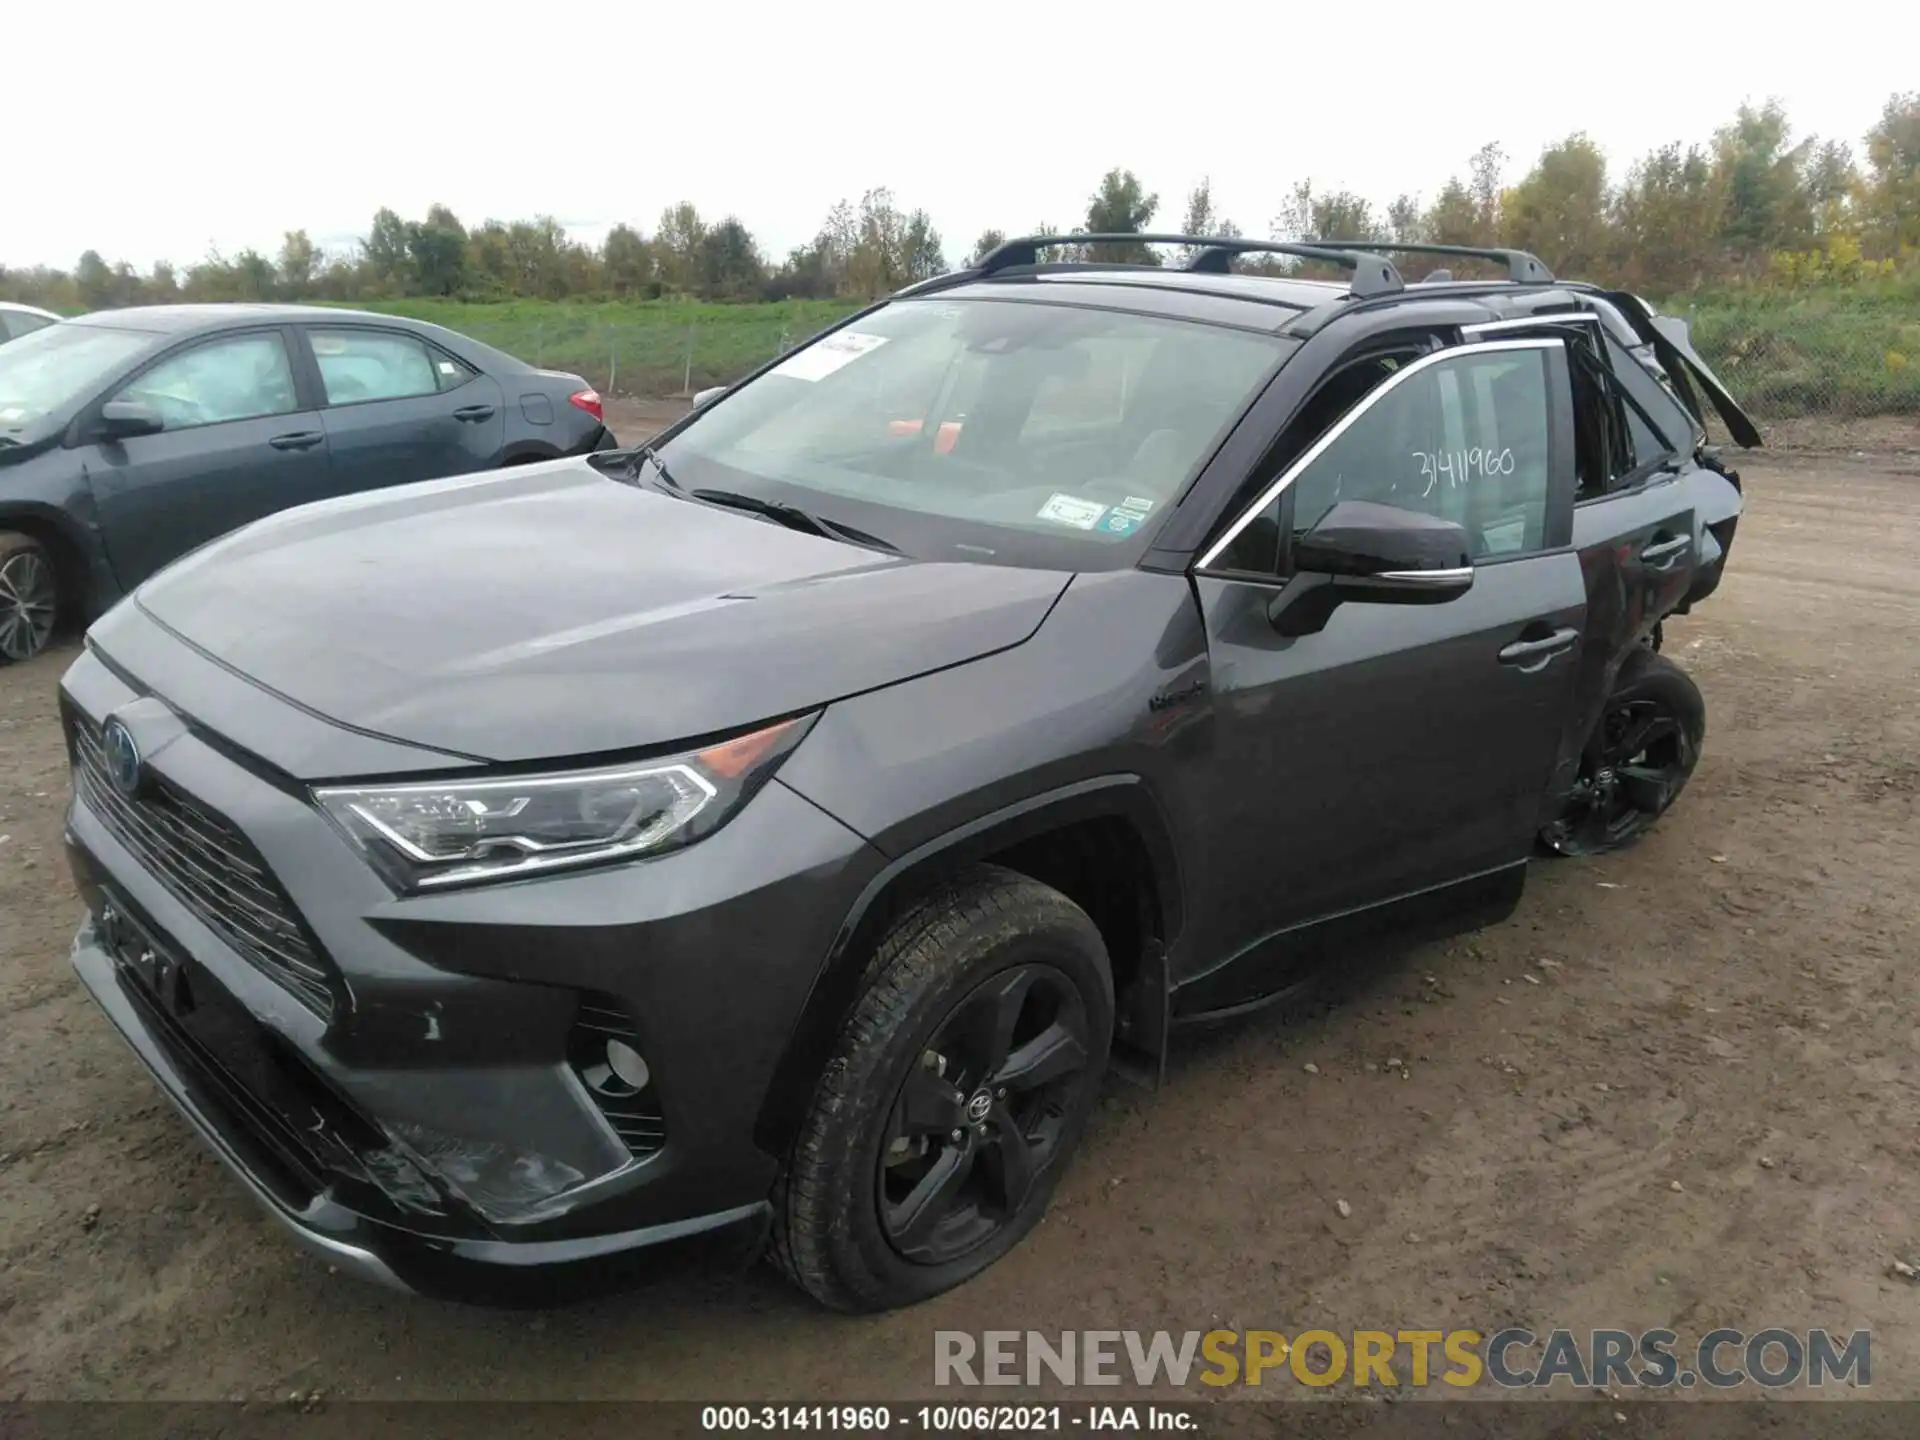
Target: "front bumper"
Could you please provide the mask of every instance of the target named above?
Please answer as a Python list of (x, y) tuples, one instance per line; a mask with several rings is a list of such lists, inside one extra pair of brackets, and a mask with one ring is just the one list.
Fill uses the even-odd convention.
[[(751, 1253), (764, 1237), (778, 1158), (755, 1143), (756, 1117), (842, 915), (882, 862), (876, 851), (775, 781), (707, 841), (649, 862), (440, 895), (397, 898), (307, 801), (302, 787), (183, 722), (146, 758), (153, 784), (225, 822), (272, 877), (329, 978), (318, 1004), (272, 972), (207, 911), (205, 879), (184, 885), (101, 791), (78, 782), (66, 832), (70, 862), (88, 910), (72, 948), (77, 974), (176, 1105), (285, 1226), (340, 1268), (407, 1289), (477, 1299), (544, 1298), (626, 1280), (655, 1265), (662, 1248)], [(651, 1069), (650, 1108), (636, 1129), (590, 1091), (577, 1055), (589, 1018), (617, 1013)], [(62, 705), (80, 726), (156, 707), (89, 651), (68, 671)]]
[(763, 1244), (771, 1212), (764, 1200), (636, 1230), (546, 1242), (518, 1242), (432, 1235), (374, 1221), (301, 1182), (249, 1117), (249, 1096), (165, 1019), (163, 1008), (127, 972), (90, 913), (75, 938), (71, 960), (81, 981), (172, 1102), (238, 1179), (303, 1248), (348, 1274), (400, 1291), (506, 1302), (573, 1296), (652, 1272), (671, 1249), (677, 1262), (693, 1254), (705, 1259), (751, 1258)]

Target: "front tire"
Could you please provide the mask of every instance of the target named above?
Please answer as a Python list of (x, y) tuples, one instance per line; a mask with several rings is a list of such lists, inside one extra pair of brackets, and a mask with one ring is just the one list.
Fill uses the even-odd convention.
[(18, 532), (0, 531), (0, 664), (23, 662), (39, 654), (52, 639), (58, 617), (59, 583), (52, 556), (39, 541)]
[(1104, 943), (1088, 915), (1059, 892), (1013, 872), (981, 866), (949, 881), (911, 906), (891, 925), (868, 964), (862, 992), (818, 1084), (775, 1202), (774, 1259), (795, 1282), (828, 1307), (856, 1312), (890, 1309), (927, 1299), (978, 1274), (1019, 1243), (1040, 1219), (1098, 1095), (1113, 1027), (1113, 987)]
[(1569, 856), (1609, 854), (1637, 843), (1680, 796), (1698, 762), (1705, 734), (1705, 705), (1697, 686), (1681, 667), (1652, 649), (1638, 648), (1623, 663), (1583, 757), (1577, 782), (1560, 815), (1541, 830), (1541, 843), (1551, 853)]

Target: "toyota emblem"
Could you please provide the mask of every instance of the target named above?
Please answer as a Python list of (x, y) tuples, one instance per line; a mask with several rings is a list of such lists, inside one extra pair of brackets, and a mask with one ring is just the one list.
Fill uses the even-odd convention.
[(126, 725), (115, 717), (105, 723), (102, 733), (102, 750), (107, 777), (115, 790), (128, 799), (135, 798), (140, 791), (144, 777), (144, 767), (138, 746)]

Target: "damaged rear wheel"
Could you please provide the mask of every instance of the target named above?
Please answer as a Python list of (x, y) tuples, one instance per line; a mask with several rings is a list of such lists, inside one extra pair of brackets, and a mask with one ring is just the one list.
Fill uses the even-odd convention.
[(1572, 856), (1601, 854), (1623, 849), (1638, 841), (1680, 795), (1697, 763), (1704, 737), (1705, 711), (1701, 693), (1683, 669), (1654, 650), (1637, 649), (1622, 666), (1582, 760), (1579, 777), (1559, 816), (1541, 831), (1542, 844), (1552, 853)]

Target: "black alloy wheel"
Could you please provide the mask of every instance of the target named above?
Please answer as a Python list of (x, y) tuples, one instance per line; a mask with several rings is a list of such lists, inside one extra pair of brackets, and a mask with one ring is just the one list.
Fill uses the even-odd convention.
[(1084, 910), (1059, 891), (1008, 869), (980, 865), (938, 881), (891, 916), (859, 964), (861, 989), (818, 1080), (773, 1197), (772, 1259), (823, 1305), (846, 1311), (878, 1311), (916, 1303), (963, 1283), (1007, 1254), (1039, 1223), (1099, 1095), (1114, 1026), (1114, 984), (1103, 935)]
[(876, 1176), (881, 1227), (895, 1250), (914, 1263), (940, 1265), (962, 1257), (1023, 1212), (1037, 1177), (1055, 1157), (1066, 1117), (1094, 1068), (1086, 1003), (1066, 974), (1047, 964), (1025, 964), (993, 975), (956, 1004), (939, 1024), (896, 1098)]
[(1704, 705), (1697, 688), (1681, 668), (1654, 651), (1642, 649), (1624, 664), (1582, 761), (1579, 777), (1559, 817), (1543, 829), (1541, 838), (1548, 849), (1563, 856), (1594, 855), (1626, 848), (1641, 838), (1680, 795), (1697, 764), (1704, 735)]

